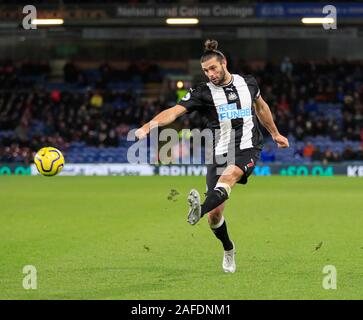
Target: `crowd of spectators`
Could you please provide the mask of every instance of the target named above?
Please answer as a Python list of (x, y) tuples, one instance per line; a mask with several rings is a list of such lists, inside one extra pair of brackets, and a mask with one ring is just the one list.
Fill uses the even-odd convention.
[(342, 152), (338, 152), (334, 151), (330, 148), (326, 148), (326, 150), (322, 150), (319, 146), (315, 146), (309, 141), (302, 150), (302, 156), (313, 161), (317, 161), (325, 163), (331, 163), (343, 161), (363, 161), (363, 145), (360, 146), (358, 150), (354, 150), (350, 144), (346, 145)]
[(0, 110), (0, 129), (6, 131), (13, 131), (13, 135), (1, 137), (0, 154), (0, 161), (10, 160), (20, 153), (23, 155), (25, 161), (30, 161), (32, 156), (31, 150), (38, 150), (41, 146), (50, 145), (66, 150), (71, 142), (84, 142), (90, 146), (107, 147), (119, 145), (119, 138), (127, 135), (128, 131), (139, 123), (143, 123), (150, 119), (161, 108), (158, 103), (137, 102), (137, 98), (130, 93), (92, 91), (81, 94), (53, 91), (49, 93), (42, 91), (36, 91), (31, 93), (16, 93), (12, 92), (0, 94), (0, 104), (5, 107)]
[[(125, 68), (115, 68), (111, 66), (106, 62), (100, 64), (97, 69), (85, 70), (79, 67), (76, 62), (70, 61), (64, 65), (63, 70), (64, 75), (62, 80), (66, 84), (75, 84), (79, 87), (94, 86), (100, 89), (106, 89), (108, 84), (116, 82), (135, 82), (139, 83), (162, 82), (163, 76), (160, 67), (155, 63), (142, 60), (130, 64)], [(1, 90), (28, 89), (41, 84), (46, 84), (50, 75), (51, 68), (48, 62), (40, 61), (24, 61), (20, 63), (14, 63), (11, 59), (0, 61), (0, 86)]]
[(288, 58), (279, 64), (268, 64), (258, 70), (251, 70), (247, 65), (240, 63), (239, 69), (244, 72), (251, 72), (256, 76), (264, 99), (268, 102), (277, 123), (282, 134), (292, 134), (299, 140), (303, 140), (310, 136), (326, 136), (336, 141), (340, 140), (345, 141), (353, 140), (358, 141), (363, 140), (363, 62), (341, 62), (333, 60), (317, 63), (312, 62), (306, 63), (292, 63)]
[[(69, 62), (64, 67), (64, 83), (79, 83), (85, 90), (79, 91), (53, 89), (47, 90), (41, 85), (34, 85), (34, 77), (43, 77), (46, 83), (51, 68), (45, 63), (24, 62), (15, 66), (11, 61), (3, 61), (0, 65), (0, 162), (21, 161), (30, 162), (34, 151), (45, 145), (52, 145), (65, 151), (72, 142), (83, 142), (90, 146), (110, 147), (119, 145), (120, 138), (125, 137), (130, 129), (149, 120), (154, 115), (163, 109), (163, 101), (157, 100), (146, 103), (142, 98), (142, 93), (136, 93), (132, 90), (112, 89), (108, 85), (115, 81), (135, 81), (143, 84), (162, 81), (161, 68), (155, 64), (140, 63), (134, 64), (123, 70), (114, 69), (106, 63), (99, 66), (96, 80), (87, 77), (87, 72), (79, 68), (75, 63)], [(306, 141), (304, 147), (295, 151), (308, 160), (328, 162), (336, 162), (344, 160), (362, 160), (362, 147), (358, 150), (351, 148), (349, 141), (363, 141), (363, 62), (326, 61), (317, 63), (311, 62), (293, 62), (287, 58), (279, 63), (270, 63), (253, 70), (242, 61), (235, 61), (232, 72), (250, 73), (254, 74), (259, 84), (263, 97), (269, 104), (281, 134), (293, 136), (298, 141)], [(341, 154), (327, 148), (322, 150), (311, 142), (310, 137), (327, 137), (334, 141), (344, 141), (348, 144)], [(267, 161), (275, 161), (273, 150), (266, 149), (263, 155)]]

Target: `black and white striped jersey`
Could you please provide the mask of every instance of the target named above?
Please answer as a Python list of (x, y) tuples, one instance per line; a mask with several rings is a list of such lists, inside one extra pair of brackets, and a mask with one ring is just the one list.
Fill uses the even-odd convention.
[(178, 104), (184, 106), (188, 112), (197, 111), (207, 118), (208, 123), (207, 127), (219, 133), (214, 136), (214, 150), (216, 155), (221, 155), (227, 153), (230, 147), (234, 145), (235, 150), (240, 150), (252, 148), (262, 149), (263, 143), (263, 136), (259, 128), (258, 123), (253, 105), (254, 100), (259, 97), (260, 91), (257, 82), (253, 76), (243, 76), (236, 74), (232, 74), (232, 80), (227, 84), (223, 86), (217, 86), (210, 82), (198, 84), (197, 86), (191, 88), (187, 94), (180, 100)]

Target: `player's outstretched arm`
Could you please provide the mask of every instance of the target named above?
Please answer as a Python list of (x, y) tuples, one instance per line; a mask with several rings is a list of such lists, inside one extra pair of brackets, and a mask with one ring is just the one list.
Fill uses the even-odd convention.
[(270, 109), (268, 105), (263, 99), (260, 95), (256, 100), (255, 105), (256, 114), (258, 118), (261, 123), (269, 132), (274, 140), (280, 148), (285, 148), (289, 147), (289, 143), (287, 138), (280, 134), (273, 120), (272, 114)]
[(160, 126), (161, 127), (169, 124), (175, 121), (175, 119), (184, 114), (187, 110), (185, 107), (177, 104), (175, 106), (165, 110), (156, 115), (153, 119), (145, 124), (140, 128), (136, 130), (135, 134), (138, 139), (142, 139), (148, 135), (150, 131), (152, 128)]

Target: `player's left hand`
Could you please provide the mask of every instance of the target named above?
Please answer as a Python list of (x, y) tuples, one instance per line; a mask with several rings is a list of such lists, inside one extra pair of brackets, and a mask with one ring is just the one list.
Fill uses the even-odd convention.
[(273, 140), (276, 142), (279, 148), (288, 148), (289, 146), (289, 142), (287, 138), (279, 134), (275, 136), (273, 136)]
[(145, 126), (142, 127), (136, 130), (135, 135), (138, 140), (144, 139), (147, 135), (149, 133), (147, 129), (146, 129)]

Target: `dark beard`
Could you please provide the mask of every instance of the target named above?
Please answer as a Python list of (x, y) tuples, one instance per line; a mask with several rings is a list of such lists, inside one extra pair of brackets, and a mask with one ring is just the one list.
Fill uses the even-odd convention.
[(226, 79), (226, 74), (224, 70), (222, 70), (222, 79), (219, 81), (218, 82), (216, 85), (220, 86), (223, 85)]

